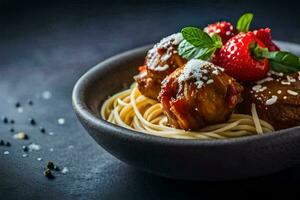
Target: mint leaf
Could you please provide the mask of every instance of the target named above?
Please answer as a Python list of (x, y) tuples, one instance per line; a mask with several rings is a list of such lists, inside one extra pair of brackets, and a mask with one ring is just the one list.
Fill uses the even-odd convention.
[(199, 58), (197, 59), (206, 60), (210, 60), (210, 59), (217, 49), (218, 48), (209, 48), (211, 49), (207, 49), (203, 55)]
[(213, 47), (214, 43), (214, 42), (210, 36), (206, 33), (200, 29), (195, 27), (186, 27), (182, 29), (181, 32), (185, 40), (186, 40), (191, 44), (196, 47), (204, 48), (208, 48)]
[(184, 58), (189, 59), (197, 59), (208, 60), (212, 55), (215, 51), (216, 49), (215, 47), (209, 48), (197, 48), (193, 45), (188, 42), (189, 41), (184, 40), (179, 44), (178, 49), (178, 54)]
[(211, 37), (212, 41), (213, 39), (214, 45), (216, 48), (221, 48), (223, 44), (222, 42), (222, 38), (217, 34), (213, 34)]
[(178, 49), (179, 55), (187, 59), (191, 59), (193, 58), (197, 59), (208, 60), (213, 55), (217, 48), (221, 48), (222, 46), (222, 40), (219, 35), (215, 34), (211, 37), (206, 33), (200, 29), (195, 27), (185, 27), (187, 28), (183, 28), (181, 32), (183, 36), (184, 40), (179, 44)]
[(246, 13), (242, 15), (239, 19), (237, 23), (237, 26), (236, 27), (239, 32), (248, 32), (249, 28), (253, 18), (253, 14), (251, 13)]

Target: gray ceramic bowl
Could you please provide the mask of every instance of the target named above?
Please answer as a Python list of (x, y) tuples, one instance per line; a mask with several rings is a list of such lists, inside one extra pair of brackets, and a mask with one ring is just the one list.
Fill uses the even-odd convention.
[[(195, 180), (225, 180), (240, 179), (260, 176), (276, 172), (291, 166), (295, 163), (299, 163), (300, 155), (300, 128), (297, 127), (263, 135), (264, 136), (251, 136), (234, 139), (216, 140), (189, 140), (169, 139), (145, 134), (129, 130), (109, 123), (103, 120), (99, 116), (99, 108), (104, 100), (109, 96), (121, 90), (124, 83), (131, 83), (133, 80), (133, 75), (137, 73), (137, 67), (143, 63), (146, 51), (152, 46), (145, 46), (120, 54), (98, 64), (81, 77), (76, 84), (74, 88), (72, 97), (74, 109), (80, 121), (96, 142), (113, 155), (119, 159), (139, 169), (162, 176), (176, 179)], [(300, 45), (283, 42), (277, 42), (281, 47), (300, 55)]]

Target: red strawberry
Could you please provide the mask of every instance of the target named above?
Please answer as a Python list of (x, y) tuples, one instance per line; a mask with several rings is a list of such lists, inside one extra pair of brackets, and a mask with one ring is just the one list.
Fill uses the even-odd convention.
[(233, 27), (231, 23), (224, 21), (223, 22), (219, 22), (212, 24), (208, 25), (205, 29), (204, 27), (204, 31), (210, 35), (214, 34), (218, 34), (222, 39), (222, 42), (225, 44), (227, 41), (229, 39), (235, 35), (237, 34), (237, 30)]
[(273, 43), (271, 33), (271, 29), (269, 28), (261, 28), (261, 29), (253, 31), (254, 35), (262, 41), (267, 47), (269, 51), (278, 51), (280, 50), (278, 46), (277, 45)]
[(255, 81), (264, 78), (269, 70), (269, 63), (268, 59), (257, 60), (253, 57), (251, 52), (250, 45), (257, 43), (259, 47), (265, 48), (267, 46), (263, 42), (256, 37), (253, 32), (249, 32), (245, 33), (240, 33), (228, 40), (226, 44), (216, 53), (212, 61), (215, 64), (220, 66), (224, 68), (226, 73), (230, 75), (240, 81)]

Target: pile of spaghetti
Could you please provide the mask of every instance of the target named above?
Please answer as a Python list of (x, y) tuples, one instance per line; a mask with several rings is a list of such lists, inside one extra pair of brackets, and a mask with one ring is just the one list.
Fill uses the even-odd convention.
[(169, 126), (167, 117), (164, 115), (161, 104), (157, 101), (144, 96), (138, 91), (136, 84), (132, 84), (131, 88), (121, 92), (120, 92), (107, 99), (101, 107), (101, 114), (102, 118), (112, 123), (126, 128), (153, 135), (170, 138), (185, 139), (221, 139), (238, 137), (250, 135), (261, 134), (274, 131), (274, 128), (268, 123), (258, 118), (255, 106), (253, 103), (251, 109), (252, 115), (239, 114), (233, 113), (228, 121), (225, 123), (216, 124), (205, 127), (197, 131), (187, 131), (175, 128)]

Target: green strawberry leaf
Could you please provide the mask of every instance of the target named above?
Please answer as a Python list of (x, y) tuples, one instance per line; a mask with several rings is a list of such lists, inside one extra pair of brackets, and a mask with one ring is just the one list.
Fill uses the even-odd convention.
[(284, 65), (274, 61), (270, 60), (269, 62), (272, 70), (277, 72), (281, 72), (285, 74), (291, 74), (295, 72), (299, 71), (299, 69), (292, 67)]
[(239, 32), (248, 32), (249, 30), (249, 28), (253, 18), (253, 14), (251, 13), (246, 13), (242, 15), (239, 19), (237, 23), (236, 27)]
[(280, 72), (287, 74), (290, 74), (295, 72), (300, 71), (300, 58), (297, 56), (289, 52), (281, 51), (275, 51), (269, 52), (267, 48), (263, 48), (258, 45), (256, 43), (249, 45), (250, 50), (251, 50), (254, 57), (255, 58), (259, 60), (259, 59), (263, 59), (267, 58), (268, 59), (270, 63), (271, 69), (275, 71)]
[(288, 52), (282, 51), (274, 51), (272, 52), (264, 52), (263, 56), (269, 59), (282, 64), (284, 65), (288, 65), (298, 67), (300, 68), (300, 61), (299, 57)]

